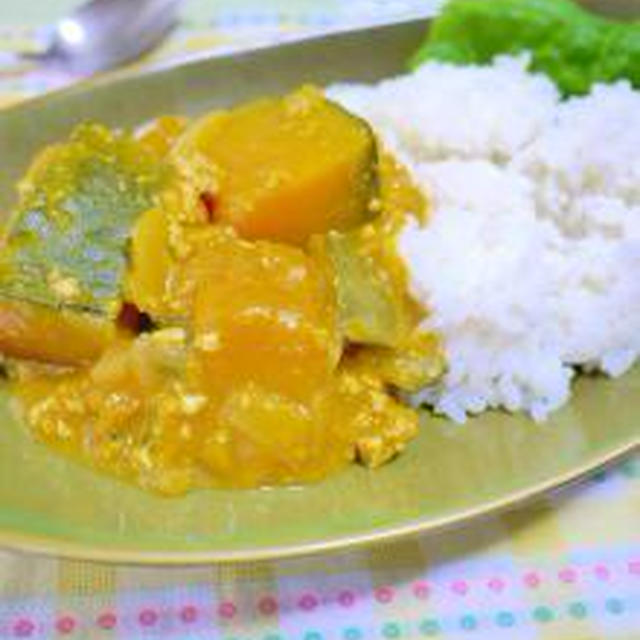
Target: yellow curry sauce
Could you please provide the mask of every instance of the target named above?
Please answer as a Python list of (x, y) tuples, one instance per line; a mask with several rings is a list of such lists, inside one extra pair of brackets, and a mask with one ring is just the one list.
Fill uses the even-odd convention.
[[(395, 456), (418, 431), (418, 414), (398, 400), (396, 390), (414, 390), (440, 376), (444, 360), (436, 337), (418, 329), (424, 313), (408, 296), (404, 264), (396, 254), (395, 237), (408, 215), (425, 216), (425, 202), (405, 171), (390, 156), (377, 153), (378, 144), (367, 125), (328, 101), (317, 90), (306, 87), (283, 98), (267, 99), (211, 115), (191, 124), (180, 118), (161, 117), (136, 138), (145, 151), (169, 163), (174, 173), (152, 205), (135, 218), (127, 246), (129, 261), (123, 280), (120, 321), (59, 310), (36, 310), (26, 301), (0, 304), (0, 349), (21, 360), (11, 368), (23, 413), (37, 439), (103, 470), (164, 494), (178, 494), (199, 486), (251, 487), (315, 481), (355, 460), (375, 468)], [(66, 359), (53, 348), (32, 347), (30, 329), (43, 327), (41, 316), (59, 318), (53, 338), (80, 336), (91, 349)], [(19, 332), (6, 330), (10, 310), (21, 318), (37, 316)], [(88, 325), (97, 324), (98, 343)], [(72, 316), (68, 324), (59, 319), (65, 312)]]

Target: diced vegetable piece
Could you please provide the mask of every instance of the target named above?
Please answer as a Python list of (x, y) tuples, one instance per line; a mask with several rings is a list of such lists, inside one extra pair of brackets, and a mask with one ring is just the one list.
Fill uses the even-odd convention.
[[(144, 146), (126, 134), (114, 133), (99, 125), (82, 125), (74, 131), (69, 142), (47, 148), (36, 158), (20, 188), (20, 200), (6, 231), (4, 252), (0, 258), (0, 292), (10, 297), (0, 305), (0, 350), (7, 355), (69, 365), (85, 364), (94, 361), (114, 338), (116, 328), (110, 320), (119, 311), (127, 259), (126, 253), (130, 234), (139, 214), (148, 209), (160, 192), (169, 171)], [(157, 285), (157, 279), (151, 282), (147, 258), (136, 274), (142, 270), (146, 297), (156, 292), (147, 290)], [(158, 259), (158, 251), (151, 257)]]
[(169, 329), (135, 338), (115, 341), (91, 368), (56, 377), (29, 376), (16, 385), (15, 389), (22, 401), (32, 429), (38, 439), (58, 448), (72, 456), (90, 460), (93, 464), (126, 479), (133, 479), (141, 486), (166, 494), (182, 493), (192, 485), (191, 468), (182, 451), (185, 445), (184, 433), (181, 429), (185, 415), (180, 412), (181, 404), (188, 396), (182, 395), (180, 385), (184, 377), (186, 337), (179, 330)]
[(319, 268), (298, 248), (264, 242), (249, 242), (233, 238), (220, 240), (204, 248), (195, 260), (201, 262), (197, 269), (201, 275), (196, 281), (193, 321), (195, 346), (201, 350), (208, 384), (218, 390), (253, 382), (265, 388), (295, 398), (304, 398), (327, 379), (337, 362), (339, 353), (331, 293)]
[(379, 378), (383, 383), (410, 392), (415, 392), (433, 382), (443, 373), (445, 365), (444, 352), (439, 338), (436, 334), (417, 329), (410, 334), (395, 348), (375, 346), (364, 346), (352, 352), (345, 358), (350, 370)]
[(395, 286), (388, 271), (366, 251), (360, 235), (356, 233), (342, 233), (333, 231), (323, 236), (314, 237), (311, 244), (311, 253), (326, 263), (333, 276), (337, 297), (339, 323), (344, 336), (352, 342), (392, 346), (397, 345), (407, 330), (407, 318), (404, 291)]
[(53, 309), (40, 305), (4, 299), (0, 301), (0, 352), (8, 356), (70, 366), (82, 365), (94, 362), (115, 338), (115, 326), (110, 322), (102, 318), (86, 314)]
[(129, 256), (130, 260), (126, 283), (126, 298), (132, 302), (140, 309), (151, 314), (162, 314), (165, 310), (164, 298), (167, 279), (171, 265), (171, 258), (169, 246), (169, 233), (167, 216), (162, 209), (152, 208), (143, 213), (136, 221), (132, 231)]
[(231, 224), (246, 238), (263, 238), (301, 244), (312, 234), (334, 229), (349, 229), (371, 218), (370, 204), (377, 192), (376, 174), (377, 156), (376, 142), (371, 130), (365, 122), (324, 98), (317, 89), (306, 87), (282, 98), (262, 99), (222, 113), (215, 113), (194, 123), (176, 146), (175, 153), (186, 165), (192, 158), (205, 159), (212, 165), (217, 181), (215, 218)]
[(184, 378), (187, 358), (187, 343), (185, 331), (180, 328), (169, 328), (138, 336), (132, 339), (123, 339), (114, 344), (93, 367), (90, 372), (91, 381), (106, 393), (113, 389), (124, 392), (125, 390), (144, 397), (149, 397), (171, 383), (174, 384)]
[(441, 60), (459, 64), (487, 63), (497, 54), (514, 54), (529, 50), (532, 56), (531, 68), (548, 74), (566, 95), (587, 93), (593, 83), (627, 79), (636, 87), (640, 87), (640, 22), (617, 23), (592, 14), (570, 0), (450, 0), (430, 27), (427, 40), (411, 59), (410, 66), (415, 67), (429, 60)]
[(215, 476), (225, 479), (223, 483), (249, 487), (317, 480), (325, 475), (333, 468), (343, 465), (347, 459), (349, 448), (337, 438), (331, 440), (331, 429), (319, 422), (308, 406), (290, 398), (250, 383), (234, 390), (226, 399), (220, 410), (216, 431), (205, 442), (199, 454)]
[(148, 149), (125, 133), (114, 133), (100, 125), (82, 125), (74, 131), (69, 142), (48, 148), (38, 156), (20, 187), (20, 201), (7, 229), (5, 250), (1, 260), (0, 291), (20, 299), (49, 305), (88, 308), (110, 315), (117, 313), (126, 265), (126, 248), (132, 227), (138, 216), (152, 206), (167, 176), (167, 169)]
[(188, 121), (186, 118), (178, 116), (160, 116), (152, 121), (139, 132), (137, 139), (148, 148), (152, 150), (160, 158), (166, 157), (173, 145), (186, 128)]
[(324, 420), (326, 425), (340, 424), (345, 431), (350, 434), (353, 444), (353, 455), (367, 467), (375, 468), (386, 462), (403, 450), (407, 442), (417, 435), (418, 427), (418, 414), (388, 394), (381, 380), (376, 376), (370, 376), (360, 371), (353, 371), (347, 366), (342, 368), (336, 389), (333, 394), (328, 396), (324, 406)]
[(429, 203), (423, 190), (416, 185), (406, 167), (390, 154), (385, 152), (380, 155), (379, 166), (379, 192), (380, 205), (386, 219), (376, 221), (390, 224), (393, 228), (403, 227), (409, 214), (421, 222), (425, 222), (428, 216)]

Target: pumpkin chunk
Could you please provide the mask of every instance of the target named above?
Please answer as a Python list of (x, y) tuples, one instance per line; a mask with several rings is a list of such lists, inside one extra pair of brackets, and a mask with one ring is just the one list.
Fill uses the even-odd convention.
[(206, 159), (214, 168), (211, 188), (216, 194), (216, 219), (232, 224), (245, 238), (263, 238), (301, 244), (312, 234), (334, 229), (349, 229), (371, 218), (370, 203), (377, 194), (376, 172), (377, 160), (376, 142), (368, 124), (323, 97), (315, 88), (305, 87), (282, 98), (262, 99), (225, 112), (210, 114), (193, 124), (178, 143), (174, 152), (184, 161), (194, 157)]
[(52, 309), (45, 306), (18, 301), (2, 300), (0, 304), (0, 352), (9, 357), (20, 358), (68, 366), (84, 365), (97, 359), (115, 337), (115, 326), (105, 319), (88, 314)]
[(167, 170), (146, 148), (126, 134), (115, 133), (100, 125), (82, 125), (75, 130), (67, 143), (50, 146), (36, 158), (20, 188), (20, 200), (7, 229), (0, 273), (0, 291), (22, 299), (57, 306), (90, 308), (112, 316), (117, 312), (126, 264), (126, 247), (132, 226), (138, 216), (150, 207), (161, 190)]
[(0, 341), (3, 353), (61, 364), (80, 364), (96, 359), (115, 330), (108, 326), (119, 310), (127, 263), (127, 247), (132, 226), (139, 215), (155, 202), (168, 176), (168, 169), (151, 151), (127, 133), (114, 132), (99, 124), (85, 124), (76, 128), (68, 141), (47, 148), (35, 159), (20, 187), (19, 201), (4, 232), (4, 246), (0, 261), (0, 294), (18, 302), (3, 302), (0, 306)]
[(131, 300), (141, 310), (154, 314), (163, 312), (166, 282), (172, 262), (169, 243), (169, 230), (167, 217), (164, 211), (158, 208), (151, 208), (140, 216), (133, 227), (131, 235), (129, 268), (126, 277), (125, 291), (127, 300)]
[[(343, 430), (343, 434), (337, 433), (338, 429), (322, 423), (309, 405), (250, 383), (232, 391), (227, 397), (218, 414), (218, 429), (204, 442), (199, 455), (213, 473), (228, 483), (231, 477), (233, 486), (258, 486), (317, 480), (330, 471), (343, 465), (350, 459), (351, 449), (346, 434), (351, 435), (347, 425)], [(324, 453), (320, 458), (317, 454), (320, 450)]]
[(229, 238), (203, 247), (197, 258), (199, 275), (194, 296), (193, 325), (195, 344), (202, 352), (208, 380), (213, 388), (224, 389), (249, 382), (298, 398), (303, 398), (325, 381), (337, 363), (339, 350), (334, 329), (334, 316), (327, 286), (319, 269), (302, 251), (296, 248), (262, 241), (252, 242)]
[(357, 234), (345, 234), (338, 232), (331, 232), (325, 235), (314, 237), (311, 246), (312, 253), (327, 265), (328, 272), (332, 274), (336, 290), (340, 325), (345, 337), (352, 342), (394, 346), (399, 343), (406, 330), (407, 323), (403, 293), (397, 290), (383, 266), (367, 253)]
[(172, 146), (184, 130), (188, 122), (186, 118), (178, 116), (160, 116), (149, 123), (138, 132), (137, 139), (160, 158), (164, 158), (169, 152)]

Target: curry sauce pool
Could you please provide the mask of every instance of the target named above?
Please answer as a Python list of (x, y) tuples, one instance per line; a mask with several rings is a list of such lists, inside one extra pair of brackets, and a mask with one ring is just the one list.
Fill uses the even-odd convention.
[[(399, 400), (394, 389), (417, 390), (442, 372), (443, 358), (437, 337), (418, 328), (425, 312), (408, 294), (405, 266), (398, 256), (396, 237), (409, 217), (424, 221), (427, 203), (403, 167), (381, 150), (370, 126), (309, 86), (294, 93), (211, 114), (191, 123), (172, 117), (159, 118), (135, 137), (95, 126), (77, 131), (71, 140), (43, 153), (23, 184), (22, 193), (62, 193), (62, 197), (37, 199), (38, 226), (30, 228), (31, 202), (21, 200), (8, 230), (7, 268), (20, 269), (25, 236), (38, 258), (37, 267), (43, 274), (55, 270), (58, 285), (44, 291), (60, 310), (44, 304), (26, 283), (19, 303), (6, 301), (4, 317), (18, 304), (25, 321), (20, 333), (3, 324), (6, 353), (23, 358), (12, 366), (15, 391), (35, 438), (100, 469), (164, 494), (179, 494), (197, 486), (251, 487), (316, 481), (356, 460), (373, 468), (395, 457), (418, 432), (418, 414)], [(162, 180), (149, 180), (141, 173), (135, 182), (147, 195), (134, 214), (100, 213), (120, 222), (119, 241), (101, 242), (99, 233), (91, 236), (96, 249), (68, 264), (38, 250), (42, 243), (59, 244), (86, 216), (81, 204), (95, 211), (94, 201), (117, 202), (132, 190), (116, 148), (138, 148)], [(100, 251), (110, 278), (109, 298), (96, 298), (85, 284), (96, 269), (87, 262)], [(52, 313), (59, 323), (45, 338), (55, 342), (47, 346), (32, 336)], [(96, 163), (87, 135), (99, 137), (109, 170)], [(98, 341), (86, 338), (92, 324), (109, 328)], [(61, 338), (78, 342), (80, 354), (71, 359)], [(96, 174), (88, 186), (78, 178)]]

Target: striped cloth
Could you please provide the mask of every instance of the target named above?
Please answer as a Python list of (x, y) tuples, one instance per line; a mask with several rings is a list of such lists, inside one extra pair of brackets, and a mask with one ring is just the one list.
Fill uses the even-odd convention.
[[(0, 551), (0, 638), (66, 638), (135, 640), (145, 638), (248, 640), (345, 640), (430, 638), (478, 640), (561, 640), (640, 639), (640, 455), (571, 489), (562, 491), (529, 508), (450, 533), (316, 558), (247, 565), (192, 568), (141, 568), (49, 559)], [(190, 15), (164, 46), (143, 64), (209, 49), (228, 50), (354, 25), (432, 13), (437, 2), (405, 0), (378, 0), (270, 2), (228, 0), (211, 3), (210, 14)], [(37, 69), (16, 67), (13, 52), (34, 47), (40, 34), (38, 28), (0, 27), (0, 106), (73, 82), (74, 76), (46, 74)]]

